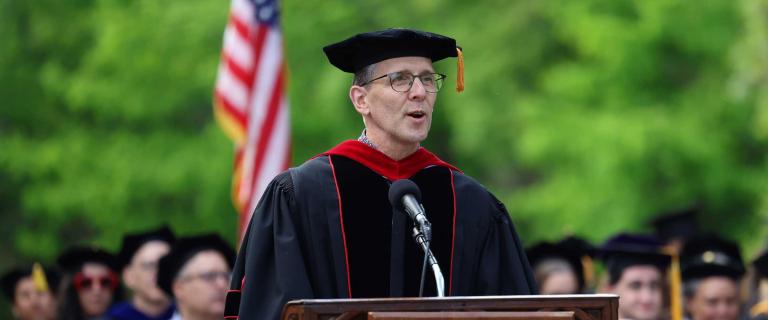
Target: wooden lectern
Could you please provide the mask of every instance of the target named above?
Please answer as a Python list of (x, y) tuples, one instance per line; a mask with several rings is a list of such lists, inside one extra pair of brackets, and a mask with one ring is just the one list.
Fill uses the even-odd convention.
[(283, 320), (399, 320), (418, 319), (422, 320), (459, 319), (498, 320), (502, 319), (515, 320), (527, 319), (546, 320), (618, 320), (618, 295), (598, 294), (596, 295), (551, 295), (464, 297), (428, 298), (401, 298), (300, 300), (288, 302), (283, 309)]

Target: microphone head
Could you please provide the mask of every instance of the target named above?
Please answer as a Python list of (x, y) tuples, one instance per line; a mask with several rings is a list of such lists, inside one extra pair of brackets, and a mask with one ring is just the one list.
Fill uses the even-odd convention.
[(389, 192), (389, 199), (391, 204), (393, 208), (403, 209), (403, 204), (402, 200), (404, 196), (409, 194), (413, 196), (418, 202), (421, 202), (421, 193), (419, 187), (412, 181), (408, 179), (401, 179), (393, 182), (390, 187)]

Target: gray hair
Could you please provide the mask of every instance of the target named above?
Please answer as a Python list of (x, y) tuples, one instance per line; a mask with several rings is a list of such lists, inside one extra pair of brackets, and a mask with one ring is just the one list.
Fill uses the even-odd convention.
[(373, 78), (375, 69), (377, 64), (375, 63), (367, 66), (357, 71), (354, 75), (353, 85), (361, 86), (365, 84)]

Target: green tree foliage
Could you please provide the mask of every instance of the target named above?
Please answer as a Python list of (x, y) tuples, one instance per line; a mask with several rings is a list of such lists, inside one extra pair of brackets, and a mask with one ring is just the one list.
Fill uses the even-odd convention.
[[(576, 232), (596, 242), (617, 231), (649, 231), (646, 221), (659, 211), (699, 202), (707, 207), (701, 220), (710, 229), (738, 239), (753, 253), (765, 237), (767, 163), (764, 154), (768, 140), (768, 34), (765, 0), (657, 1), (604, 0), (500, 1), (282, 1), (282, 22), (288, 63), (294, 162), (298, 163), (360, 133), (362, 123), (348, 102), (347, 90), (352, 77), (329, 66), (321, 50), (322, 46), (359, 32), (388, 27), (412, 27), (455, 36), (464, 50), (466, 61), (466, 92), (454, 93), (455, 60), (436, 64), (450, 79), (438, 100), (433, 131), (426, 145), (487, 185), (505, 202), (526, 243)], [(207, 231), (229, 234), (233, 244), (236, 216), (229, 199), (232, 147), (212, 119), (211, 96), (229, 4), (225, 1), (102, 1), (0, 0), (0, 97), (0, 267), (34, 259), (50, 261), (65, 245), (90, 242), (115, 250), (122, 234), (166, 222), (183, 234)]]

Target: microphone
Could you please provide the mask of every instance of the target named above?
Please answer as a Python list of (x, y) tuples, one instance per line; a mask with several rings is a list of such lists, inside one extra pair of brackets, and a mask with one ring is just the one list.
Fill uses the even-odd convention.
[(438, 262), (429, 248), (431, 239), (431, 225), (427, 219), (424, 208), (421, 204), (421, 193), (419, 187), (412, 181), (408, 179), (403, 179), (392, 182), (389, 191), (389, 199), (393, 208), (403, 211), (415, 222), (412, 235), (417, 244), (421, 247), (424, 252), (424, 262), (422, 268), (421, 284), (418, 296), (422, 296), (424, 281), (424, 274), (428, 262), (431, 266), (435, 277), (435, 281), (438, 297), (444, 297), (444, 278), (440, 269)]
[(393, 182), (390, 187), (389, 192), (389, 199), (393, 208), (399, 209), (407, 213), (412, 220), (424, 230), (424, 227), (429, 228), (430, 224), (426, 217), (423, 206), (420, 204), (421, 200), (421, 193), (419, 187), (412, 181), (408, 179), (401, 179)]

